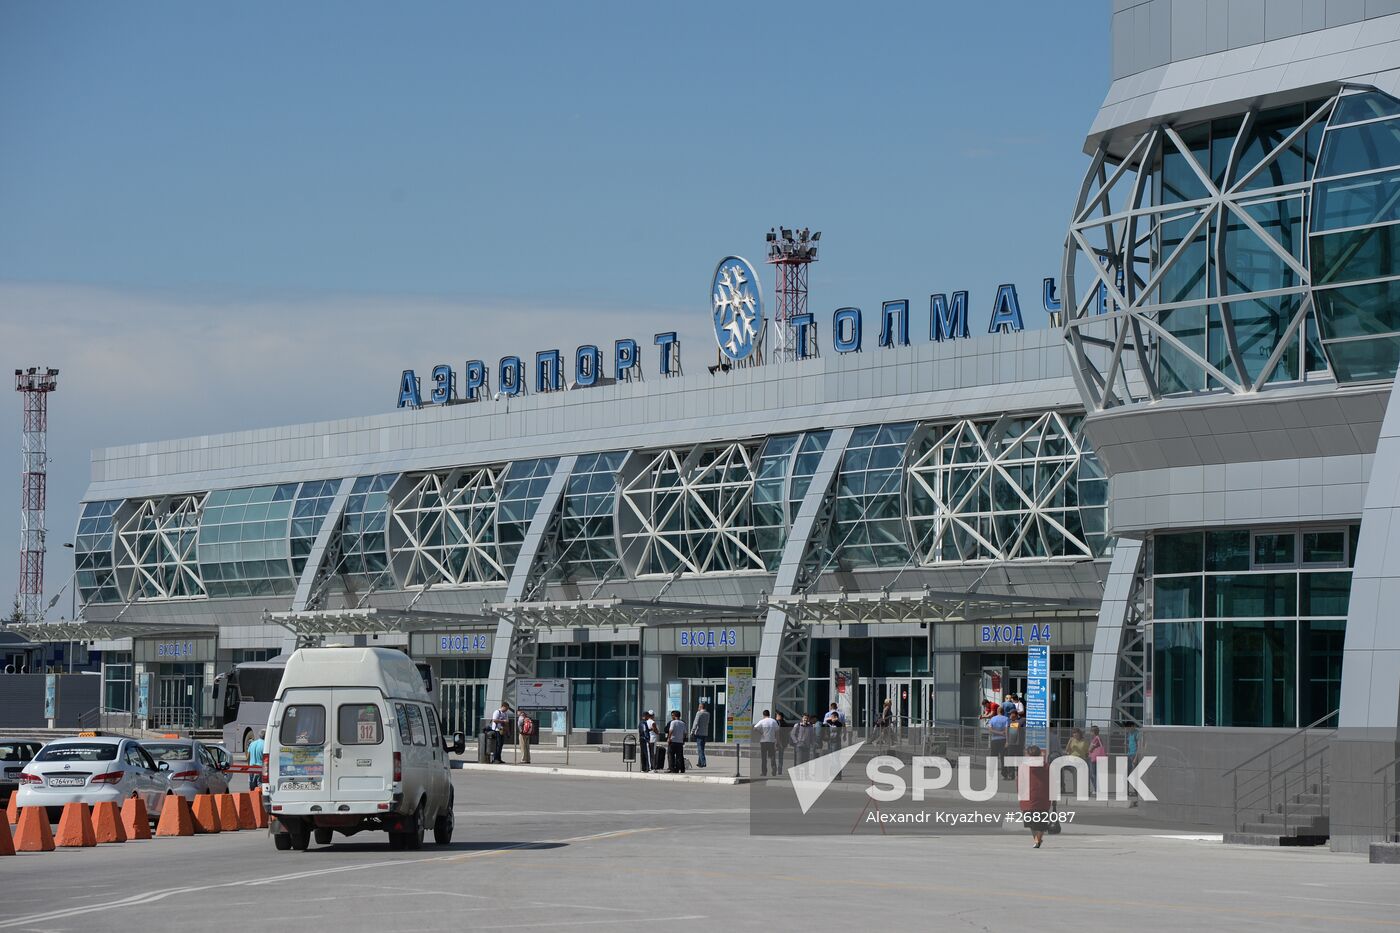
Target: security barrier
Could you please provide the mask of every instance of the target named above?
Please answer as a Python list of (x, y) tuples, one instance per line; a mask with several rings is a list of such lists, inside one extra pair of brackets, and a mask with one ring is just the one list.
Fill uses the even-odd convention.
[(237, 828), (241, 830), (254, 829), (258, 828), (257, 816), (254, 811), (254, 800), (253, 795), (247, 792), (240, 792), (234, 796), (235, 805), (237, 813)]
[(18, 807), (17, 803), (18, 797), (18, 790), (10, 794), (6, 809), (6, 822), (12, 825), (18, 822)]
[(184, 797), (177, 795), (168, 795), (163, 806), (156, 832), (156, 836), (192, 836), (195, 831), (194, 824), (189, 805)]
[(94, 834), (97, 844), (112, 843), (124, 843), (127, 839), (127, 835), (123, 827), (119, 810), (115, 802), (108, 801), (96, 804), (93, 808), (92, 818)]
[(78, 802), (69, 802), (64, 805), (55, 841), (57, 847), (91, 847), (97, 844), (88, 805)]
[(239, 830), (239, 822), (234, 799), (229, 793), (215, 796), (215, 804), (219, 820), (220, 830), (226, 832)]
[(151, 832), (148, 813), (144, 800), (138, 797), (132, 797), (123, 802), (121, 810), (122, 828), (127, 838), (133, 840), (147, 840), (151, 838)]
[(15, 842), (15, 848), (22, 852), (54, 851), (55, 847), (47, 813), (43, 807), (26, 807), (19, 810)]
[(7, 820), (5, 821), (0, 821), (0, 856), (15, 855), (16, 852), (10, 830), (10, 826)]
[(192, 815), (194, 827), (197, 833), (210, 834), (219, 833), (222, 829), (214, 797), (208, 794), (198, 794), (195, 798), (192, 810)]

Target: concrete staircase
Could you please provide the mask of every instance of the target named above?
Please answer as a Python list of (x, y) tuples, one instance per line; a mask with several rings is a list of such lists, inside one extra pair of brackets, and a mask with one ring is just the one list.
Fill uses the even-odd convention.
[(1277, 804), (1272, 811), (1243, 814), (1236, 832), (1225, 833), (1223, 841), (1228, 844), (1271, 846), (1319, 846), (1327, 844), (1329, 836), (1328, 798), (1329, 782), (1310, 785), (1305, 791), (1292, 795), (1285, 804)]

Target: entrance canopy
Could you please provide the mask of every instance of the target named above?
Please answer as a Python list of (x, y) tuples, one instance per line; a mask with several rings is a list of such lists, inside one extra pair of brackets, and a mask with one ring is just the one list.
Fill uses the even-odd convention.
[(488, 603), (483, 606), (484, 611), (508, 617), (525, 628), (613, 627), (633, 626), (650, 627), (692, 624), (703, 621), (755, 621), (761, 616), (764, 606), (715, 606), (702, 604), (608, 597), (599, 599)]
[(1038, 618), (1061, 613), (1078, 616), (1098, 609), (1097, 601), (1079, 598), (1034, 597), (1005, 594), (963, 593), (934, 591), (926, 588), (916, 591), (779, 596), (772, 598), (771, 605), (784, 613), (789, 621), (812, 625), (893, 622), (967, 622), (993, 619)]
[(106, 622), (79, 620), (58, 620), (42, 622), (7, 623), (0, 625), (0, 632), (13, 633), (29, 641), (37, 643), (68, 642), (85, 642), (147, 636), (163, 637), (186, 634), (212, 634), (218, 632), (218, 625), (211, 623), (150, 623), (114, 621)]
[(408, 609), (360, 608), (356, 609), (318, 610), (295, 612), (272, 612), (264, 614), (266, 621), (286, 628), (299, 638), (321, 638), (334, 635), (394, 634), (466, 626), (496, 626), (497, 618), (477, 614), (414, 610)]

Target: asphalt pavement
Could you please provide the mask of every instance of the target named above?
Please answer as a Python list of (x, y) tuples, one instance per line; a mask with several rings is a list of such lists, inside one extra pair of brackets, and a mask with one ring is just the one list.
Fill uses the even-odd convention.
[(428, 842), (419, 852), (390, 852), (383, 834), (369, 833), (301, 853), (276, 851), (264, 831), (159, 840), (0, 858), (0, 930), (187, 930), (236, 923), (256, 928), (352, 931), (496, 929), (819, 930), (1035, 929), (1039, 930), (1352, 929), (1400, 927), (1400, 878), (1396, 868), (1326, 851), (1241, 848), (1185, 833), (1081, 831), (1071, 825), (1036, 852), (1024, 831), (973, 836), (893, 837), (872, 833), (795, 838), (749, 835), (749, 787), (508, 773), (457, 771), (457, 839), (445, 849)]

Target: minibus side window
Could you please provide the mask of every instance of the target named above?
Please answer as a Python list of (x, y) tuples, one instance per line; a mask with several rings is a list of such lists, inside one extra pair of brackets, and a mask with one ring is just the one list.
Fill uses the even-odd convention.
[(415, 704), (408, 704), (406, 708), (411, 731), (412, 741), (413, 746), (427, 746), (427, 734), (423, 719), (421, 708)]
[(378, 705), (371, 703), (341, 704), (338, 710), (338, 740), (341, 745), (376, 745), (381, 743), (383, 737), (382, 722)]
[(434, 748), (441, 749), (442, 745), (439, 735), (437, 724), (437, 714), (435, 708), (427, 707), (427, 722), (431, 743)]
[(284, 713), (278, 741), (284, 746), (318, 746), (324, 744), (326, 712), (324, 707), (318, 704), (295, 704), (287, 707)]
[(404, 703), (395, 703), (395, 710), (399, 735), (401, 743), (406, 744), (410, 744), (410, 729), (406, 709)]

